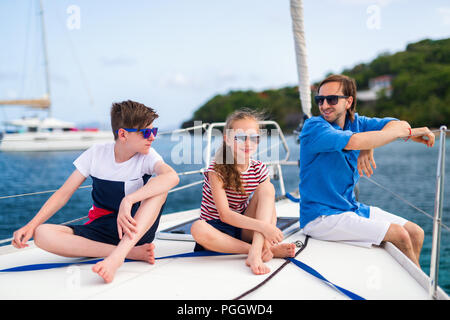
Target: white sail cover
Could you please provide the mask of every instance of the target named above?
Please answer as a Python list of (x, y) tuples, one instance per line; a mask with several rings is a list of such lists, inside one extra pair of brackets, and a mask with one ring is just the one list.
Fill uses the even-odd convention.
[(308, 118), (311, 117), (311, 94), (310, 83), (307, 64), (306, 43), (304, 33), (303, 5), (302, 0), (290, 0), (290, 8), (293, 27), (293, 31), (296, 55), (297, 67), (299, 83), (299, 93), (303, 112)]

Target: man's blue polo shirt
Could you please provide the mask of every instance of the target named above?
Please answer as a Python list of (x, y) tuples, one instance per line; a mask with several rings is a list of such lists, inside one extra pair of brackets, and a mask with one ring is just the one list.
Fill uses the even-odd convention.
[(343, 130), (337, 124), (328, 122), (321, 116), (313, 117), (305, 121), (300, 136), (300, 182), (299, 186), (300, 196), (300, 224), (301, 228), (311, 221), (320, 216), (338, 214), (349, 211), (354, 212), (363, 217), (369, 217), (369, 206), (357, 202), (354, 193), (354, 188), (359, 179), (357, 167), (357, 159), (359, 155), (359, 150), (344, 150), (351, 136), (355, 133), (380, 130), (388, 123), (396, 118), (370, 118), (356, 114), (353, 123), (347, 118)]

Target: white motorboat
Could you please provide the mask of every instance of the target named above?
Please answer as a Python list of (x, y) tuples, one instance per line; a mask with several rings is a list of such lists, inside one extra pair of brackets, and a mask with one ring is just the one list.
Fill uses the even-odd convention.
[(95, 143), (113, 141), (114, 137), (111, 131), (101, 131), (95, 128), (89, 129), (77, 129), (74, 123), (62, 121), (54, 118), (46, 118), (42, 119), (34, 117), (32, 118), (22, 118), (6, 122), (6, 126), (15, 128), (0, 135), (0, 151), (8, 152), (25, 151), (54, 151), (83, 150), (87, 149)]

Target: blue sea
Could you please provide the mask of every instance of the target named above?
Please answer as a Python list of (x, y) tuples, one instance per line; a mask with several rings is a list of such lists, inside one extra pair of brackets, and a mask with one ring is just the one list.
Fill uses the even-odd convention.
[[(28, 222), (38, 211), (52, 193), (1, 199), (1, 197), (58, 189), (74, 169), (73, 161), (82, 151), (74, 152), (34, 152), (0, 153), (0, 239), (11, 238), (13, 232)], [(372, 179), (432, 216), (434, 211), (438, 141), (432, 149), (420, 144), (399, 140), (375, 150), (376, 169)], [(359, 184), (359, 200), (364, 203), (380, 207), (385, 210), (404, 217), (420, 225), (425, 231), (425, 240), (420, 261), (423, 270), (429, 274), (432, 232), (432, 220), (396, 197), (390, 192), (375, 185), (363, 177)], [(162, 135), (152, 145), (177, 172), (193, 170), (201, 168), (202, 164), (187, 164), (179, 159), (198, 161), (198, 156), (189, 152), (185, 154), (179, 150), (180, 140)], [(90, 187), (77, 191), (66, 205), (48, 221), (51, 223), (61, 223), (86, 215), (91, 206)], [(165, 213), (198, 208), (201, 200), (201, 184), (190, 188), (169, 194)], [(439, 285), (450, 295), (450, 231), (442, 227), (440, 260)], [(446, 167), (446, 177), (445, 181), (443, 223), (450, 227), (450, 146), (447, 138)], [(298, 190), (298, 166), (282, 166), (286, 191)], [(297, 161), (299, 154), (299, 147), (294, 136), (286, 137), (290, 150), (289, 160)], [(203, 179), (200, 173), (182, 177), (179, 186)], [(273, 155), (283, 158), (287, 154), (280, 148), (277, 152), (269, 153), (265, 152), (262, 160)], [(279, 182), (274, 180), (274, 184), (280, 196)], [(91, 185), (89, 178), (83, 185)], [(274, 151), (278, 148), (277, 143), (269, 146), (275, 146)], [(216, 142), (212, 150), (218, 146)]]

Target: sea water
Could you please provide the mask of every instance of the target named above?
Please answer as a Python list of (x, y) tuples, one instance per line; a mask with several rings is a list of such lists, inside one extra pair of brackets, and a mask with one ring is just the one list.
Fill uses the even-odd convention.
[[(378, 207), (403, 217), (420, 225), (425, 230), (425, 239), (420, 260), (421, 266), (425, 273), (429, 274), (432, 232), (432, 219), (413, 208), (398, 197), (402, 198), (432, 216), (434, 211), (438, 142), (438, 138), (436, 145), (431, 148), (410, 141), (406, 142), (399, 140), (375, 150), (374, 156), (377, 168), (371, 178), (389, 190), (381, 188), (364, 178), (359, 179), (359, 200), (364, 203)], [(73, 162), (83, 151), (65, 152), (32, 152), (0, 153), (0, 240), (12, 237), (13, 232), (27, 223), (38, 211), (52, 193), (46, 193), (9, 198), (3, 198), (10, 195), (18, 195), (58, 189), (74, 169)], [(152, 145), (177, 172), (196, 170), (204, 166), (201, 162), (206, 158), (205, 141), (197, 142), (189, 136), (177, 137), (161, 135)], [(60, 223), (85, 216), (92, 205), (90, 188), (77, 190), (67, 204), (47, 222)], [(193, 187), (169, 194), (164, 213), (168, 213), (199, 208), (201, 200), (201, 184)], [(450, 295), (450, 231), (443, 226), (441, 237), (439, 284)], [(446, 152), (446, 176), (445, 180), (443, 222), (446, 226), (450, 226), (450, 144)], [(278, 137), (267, 144), (258, 156), (262, 161), (274, 158), (284, 159), (286, 154)], [(287, 191), (293, 191), (298, 189), (299, 166), (282, 166), (285, 187)], [(299, 155), (299, 147), (293, 135), (286, 138), (290, 151), (289, 160), (297, 162)], [(202, 180), (202, 174), (196, 174), (181, 176), (179, 186)], [(273, 179), (277, 192), (277, 196), (281, 195), (279, 181)], [(212, 153), (219, 145), (216, 140), (211, 149)], [(92, 183), (89, 177), (83, 185), (88, 186)]]

